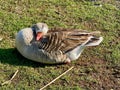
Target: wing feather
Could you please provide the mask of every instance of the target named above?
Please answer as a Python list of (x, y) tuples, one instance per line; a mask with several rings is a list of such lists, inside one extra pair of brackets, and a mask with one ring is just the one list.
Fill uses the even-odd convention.
[(43, 48), (42, 49), (48, 52), (54, 51), (58, 51), (59, 50), (63, 52), (64, 53), (73, 49), (79, 45), (80, 45), (86, 41), (88, 40), (88, 38), (91, 34), (89, 32), (85, 31), (81, 31), (76, 29), (76, 30), (71, 29), (67, 30), (69, 29), (53, 28), (55, 29), (50, 30), (47, 35), (46, 34), (44, 39), (47, 39), (47, 42), (46, 43), (42, 42), (43, 44), (43, 46), (39, 46)]

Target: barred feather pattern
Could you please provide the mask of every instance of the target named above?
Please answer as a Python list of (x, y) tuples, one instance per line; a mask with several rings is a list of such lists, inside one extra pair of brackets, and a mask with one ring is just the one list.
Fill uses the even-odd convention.
[(96, 42), (98, 40), (97, 37), (96, 35), (100, 33), (98, 32), (93, 32), (91, 33), (87, 31), (84, 31), (71, 29), (67, 30), (69, 29), (55, 28), (50, 30), (49, 31), (44, 37), (43, 35), (43, 38), (39, 41), (37, 42), (38, 44), (39, 49), (41, 49), (45, 51), (47, 56), (48, 56), (52, 59), (58, 60), (59, 61), (64, 60), (62, 61), (70, 59), (66, 56), (66, 53), (72, 50), (78, 46), (82, 44), (87, 41), (90, 36), (93, 36), (97, 38), (94, 38), (92, 39), (88, 42), (87, 43), (95, 41), (93, 42)]

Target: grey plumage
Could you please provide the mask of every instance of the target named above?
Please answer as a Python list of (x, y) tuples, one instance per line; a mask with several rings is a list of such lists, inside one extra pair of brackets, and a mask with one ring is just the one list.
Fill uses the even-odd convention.
[[(19, 52), (25, 57), (34, 61), (40, 62), (43, 63), (50, 63), (48, 64), (57, 63), (66, 63), (71, 61), (74, 60), (78, 59), (79, 56), (86, 46), (95, 46), (100, 44), (103, 39), (103, 38), (99, 36), (100, 34), (100, 32), (98, 31), (90, 32), (83, 30), (73, 29), (55, 28), (51, 29), (47, 32), (47, 28), (48, 28), (46, 24), (42, 23), (38, 23), (34, 26), (32, 27), (38, 32), (40, 29), (42, 33), (43, 32), (44, 32), (44, 28), (46, 33), (44, 33), (43, 37), (38, 41), (35, 40), (35, 38), (36, 38), (32, 28), (26, 28), (18, 32), (17, 36), (16, 37), (16, 46)], [(41, 28), (42, 25), (42, 30)]]

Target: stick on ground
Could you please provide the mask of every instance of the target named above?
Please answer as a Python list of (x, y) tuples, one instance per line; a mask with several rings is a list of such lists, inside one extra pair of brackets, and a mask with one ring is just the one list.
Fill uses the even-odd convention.
[(51, 84), (64, 75), (68, 72), (73, 69), (73, 66), (66, 71), (60, 75), (50, 82), (40, 89), (41, 90), (45, 89), (45, 88)]
[(3, 86), (3, 85), (11, 83), (11, 82), (17, 74), (18, 73), (18, 69), (11, 78), (11, 79), (2, 83), (1, 86)]

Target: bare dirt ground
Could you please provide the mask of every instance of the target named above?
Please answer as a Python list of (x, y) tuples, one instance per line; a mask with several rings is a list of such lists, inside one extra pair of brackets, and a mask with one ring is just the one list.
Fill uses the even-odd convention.
[(84, 71), (84, 75), (80, 74), (82, 75), (78, 75), (81, 76), (79, 77), (86, 76), (94, 78), (95, 79), (90, 81), (92, 82), (85, 82), (88, 80), (84, 81), (79, 81), (80, 85), (83, 85), (83, 87), (86, 86), (84, 87), (89, 87), (90, 90), (119, 90), (120, 88), (120, 66), (109, 66), (108, 62), (104, 60), (98, 59), (97, 58), (95, 59), (96, 58), (92, 59), (92, 60), (88, 62), (84, 61), (79, 62), (78, 65), (79, 67), (79, 65), (87, 68), (91, 68), (93, 69)]

